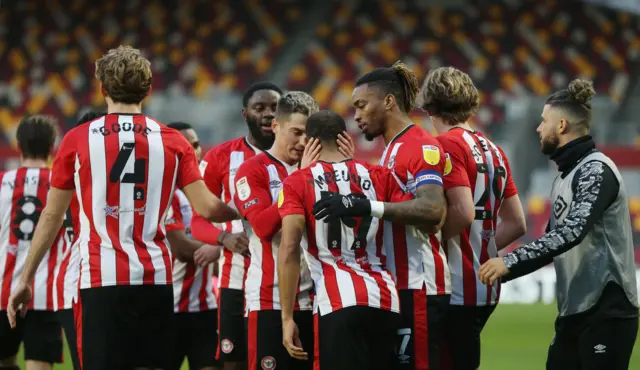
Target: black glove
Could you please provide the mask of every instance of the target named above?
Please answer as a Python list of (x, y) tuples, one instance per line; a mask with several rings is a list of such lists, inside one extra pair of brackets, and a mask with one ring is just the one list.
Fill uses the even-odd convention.
[(323, 195), (322, 199), (316, 202), (313, 207), (313, 213), (316, 219), (320, 220), (324, 219), (326, 223), (339, 218), (341, 218), (346, 221), (350, 217), (358, 217), (370, 215), (371, 211), (371, 202), (362, 194), (356, 194), (342, 195), (335, 193), (329, 193), (328, 197)]

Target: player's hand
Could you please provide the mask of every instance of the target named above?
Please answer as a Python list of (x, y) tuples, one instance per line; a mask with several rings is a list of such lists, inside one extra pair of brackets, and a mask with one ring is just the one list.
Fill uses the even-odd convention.
[(495, 257), (497, 258), (492, 258), (484, 263), (478, 270), (478, 276), (482, 283), (486, 285), (490, 286), (499, 279), (509, 273), (509, 270), (501, 257)]
[(371, 212), (371, 203), (363, 194), (350, 194), (348, 195), (332, 194), (316, 202), (313, 207), (313, 213), (318, 221), (324, 219), (326, 223), (339, 218), (355, 217), (369, 215)]
[(304, 150), (300, 165), (300, 168), (305, 168), (319, 159), (322, 147), (319, 139), (315, 138), (311, 138), (307, 143)]
[(283, 320), (283, 344), (292, 358), (304, 361), (308, 360), (308, 353), (304, 351), (300, 338), (299, 334), (299, 330), (295, 322), (291, 319), (287, 320)]
[(221, 251), (221, 247), (205, 244), (204, 244), (194, 252), (193, 257), (194, 263), (199, 266), (204, 266), (217, 261), (219, 259)]
[(247, 236), (243, 231), (238, 233), (230, 233), (226, 234), (222, 240), (222, 243), (224, 247), (233, 252), (247, 256), (249, 255), (249, 240)]
[(32, 292), (31, 285), (24, 282), (25, 281), (20, 280), (16, 287), (14, 291), (10, 296), (7, 309), (7, 315), (11, 328), (15, 328), (17, 324), (17, 315), (20, 311), (20, 316), (24, 318), (27, 312), (28, 305), (32, 298)]
[(345, 130), (343, 133), (338, 135), (337, 141), (338, 147), (338, 151), (343, 155), (348, 158), (353, 158), (355, 154), (355, 145), (352, 139)]

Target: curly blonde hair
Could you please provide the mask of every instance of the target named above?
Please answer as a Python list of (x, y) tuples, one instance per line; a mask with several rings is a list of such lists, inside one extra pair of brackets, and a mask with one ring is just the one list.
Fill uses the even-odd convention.
[(138, 104), (146, 97), (151, 87), (152, 75), (150, 63), (146, 58), (142, 56), (139, 50), (129, 46), (119, 46), (118, 48), (109, 50), (108, 52), (95, 62), (96, 69), (95, 74), (96, 78), (101, 82), (109, 97), (116, 103), (134, 104)]
[(430, 71), (427, 75), (422, 86), (419, 97), (421, 108), (433, 115), (441, 117), (446, 124), (453, 125), (465, 122), (476, 113), (479, 107), (480, 101), (479, 93), (469, 75), (453, 67), (441, 67)]

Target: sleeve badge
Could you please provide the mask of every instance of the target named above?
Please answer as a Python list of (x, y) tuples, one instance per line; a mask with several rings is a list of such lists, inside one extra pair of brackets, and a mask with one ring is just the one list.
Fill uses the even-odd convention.
[(446, 160), (445, 164), (444, 173), (445, 176), (449, 174), (452, 170), (452, 164), (451, 162), (449, 153), (445, 153)]
[(277, 205), (278, 203), (278, 208), (279, 208), (283, 205), (284, 201), (284, 195), (283, 190), (280, 190), (280, 191), (278, 195), (278, 200)]
[(251, 194), (251, 190), (246, 177), (243, 177), (236, 181), (236, 189), (238, 196), (241, 201), (245, 201), (249, 198)]
[(423, 153), (423, 157), (426, 163), (430, 165), (436, 165), (439, 163), (440, 159), (440, 151), (438, 147), (439, 146), (431, 145), (423, 145), (422, 148)]

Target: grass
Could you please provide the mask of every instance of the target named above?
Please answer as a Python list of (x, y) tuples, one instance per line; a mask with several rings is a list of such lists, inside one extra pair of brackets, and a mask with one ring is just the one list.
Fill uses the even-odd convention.
[[(499, 305), (487, 325), (483, 333), (482, 344), (482, 370), (540, 370), (545, 368), (545, 363), (548, 347), (554, 334), (553, 325), (557, 313), (555, 305)], [(640, 339), (636, 343), (629, 370), (640, 370)], [(70, 358), (65, 347), (65, 356), (69, 363), (54, 366), (55, 370), (72, 369)], [(185, 364), (182, 369), (188, 369)], [(22, 353), (18, 357), (22, 359)], [(20, 366), (24, 366), (21, 361)]]

